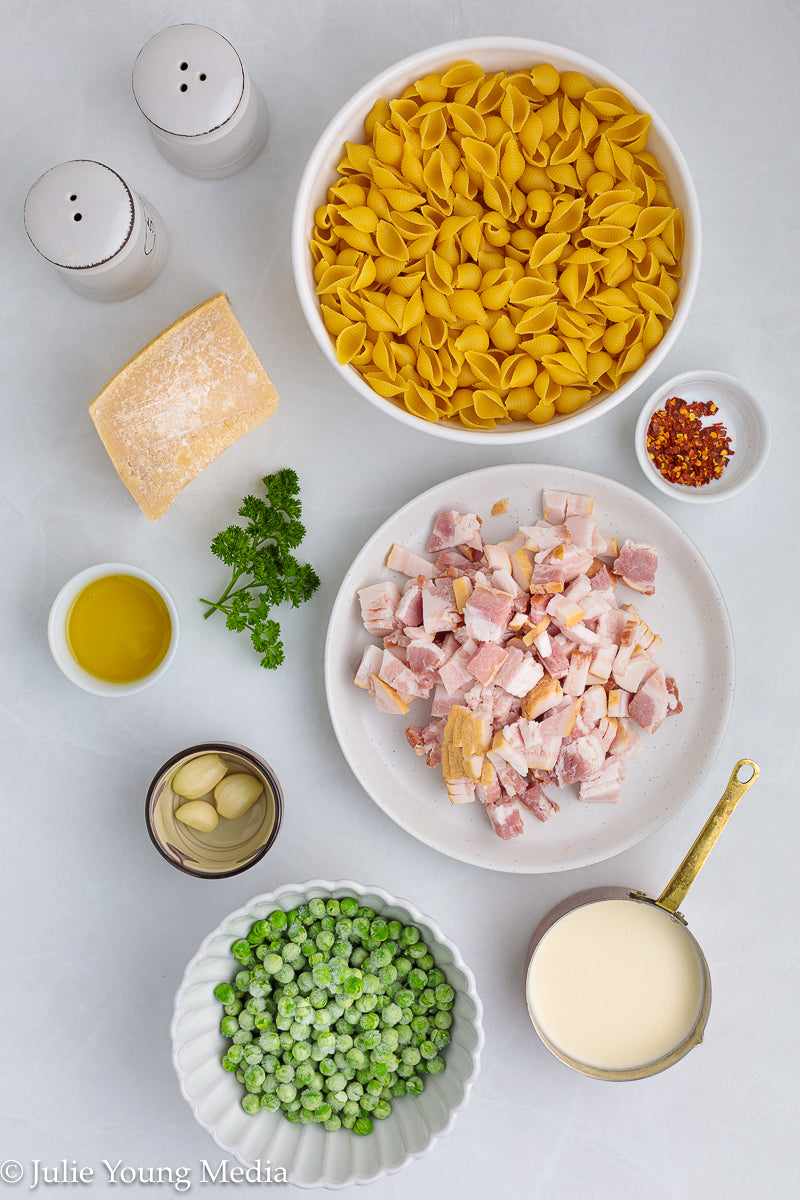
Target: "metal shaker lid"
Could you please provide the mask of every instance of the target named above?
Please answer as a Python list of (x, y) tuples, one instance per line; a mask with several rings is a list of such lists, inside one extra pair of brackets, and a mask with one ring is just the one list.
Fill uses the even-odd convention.
[(102, 264), (118, 254), (130, 237), (134, 221), (134, 200), (129, 188), (121, 177), (108, 166), (89, 160), (73, 160), (55, 166), (43, 174), (29, 190), (24, 207), (24, 222), (30, 240), (42, 256), (60, 268), (83, 269)]
[(236, 50), (222, 35), (207, 27), (188, 23), (170, 27), (153, 36), (140, 51), (133, 68), (132, 83), (135, 100), (144, 116), (153, 126), (172, 135), (190, 137), (204, 135), (220, 127), (233, 116), (243, 96), (245, 84), (244, 67)]

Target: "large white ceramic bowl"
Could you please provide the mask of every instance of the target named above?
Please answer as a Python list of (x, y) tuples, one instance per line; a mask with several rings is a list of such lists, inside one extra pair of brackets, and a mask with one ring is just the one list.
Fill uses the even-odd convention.
[[(357, 1183), (368, 1183), (400, 1169), (430, 1151), (438, 1139), (449, 1131), (468, 1100), (479, 1071), (483, 1040), (482, 1009), (473, 974), (453, 942), (409, 901), (394, 897), (382, 889), (349, 881), (314, 880), (259, 895), (225, 918), (205, 939), (188, 965), (176, 995), (171, 1030), (172, 1056), (181, 1091), (200, 1125), (208, 1131), (219, 1147), (248, 1169), (260, 1165), (265, 1182), (267, 1163), (274, 1181), (285, 1180), (298, 1186), (338, 1188)], [(446, 1069), (438, 1076), (426, 1076), (424, 1091), (417, 1097), (405, 1096), (392, 1101), (392, 1113), (364, 1137), (346, 1129), (328, 1133), (319, 1125), (292, 1124), (279, 1112), (248, 1116), (241, 1108), (242, 1085), (219, 1064), (225, 1043), (219, 1029), (222, 1008), (212, 992), (219, 982), (232, 978), (238, 966), (230, 951), (232, 943), (275, 908), (290, 910), (315, 897), (351, 896), (388, 918), (416, 925), (435, 960), (456, 992), (450, 1043), (444, 1053)]]
[[(604, 414), (642, 386), (672, 348), (687, 318), (698, 283), (701, 254), (701, 232), (698, 200), (689, 168), (668, 127), (643, 96), (606, 67), (574, 51), (549, 43), (518, 37), (480, 37), (437, 45), (392, 65), (363, 86), (332, 118), (312, 151), (301, 180), (295, 202), (292, 235), (293, 270), (300, 303), (316, 341), (341, 378), (378, 409), (406, 425), (446, 439), (494, 445), (538, 441), (577, 427)], [(685, 229), (680, 292), (674, 306), (674, 316), (659, 344), (649, 353), (642, 364), (616, 391), (600, 393), (575, 413), (557, 416), (543, 425), (518, 420), (483, 431), (469, 429), (454, 421), (427, 422), (374, 392), (353, 366), (339, 363), (316, 296), (309, 242), (317, 208), (324, 204), (346, 141), (364, 142), (364, 119), (378, 98), (397, 98), (409, 84), (428, 74), (439, 72), (458, 60), (472, 60), (488, 71), (520, 69), (549, 61), (560, 71), (572, 70), (584, 73), (598, 85), (620, 89), (638, 110), (652, 117), (647, 146), (661, 164), (675, 204), (682, 213)]]

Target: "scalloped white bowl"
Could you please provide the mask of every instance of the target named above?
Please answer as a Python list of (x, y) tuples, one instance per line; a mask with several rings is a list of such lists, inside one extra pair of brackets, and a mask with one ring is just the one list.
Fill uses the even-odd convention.
[[(199, 1124), (210, 1133), (217, 1145), (246, 1168), (269, 1165), (273, 1180), (280, 1167), (295, 1186), (336, 1188), (367, 1183), (398, 1170), (430, 1151), (439, 1138), (451, 1130), (458, 1115), (466, 1105), (479, 1070), (484, 1037), (482, 1021), (483, 1008), (472, 973), (457, 948), (436, 923), (407, 900), (394, 897), (382, 889), (350, 881), (315, 880), (286, 886), (256, 897), (224, 919), (205, 939), (188, 965), (177, 992), (171, 1026), (172, 1058), (181, 1090)], [(319, 1126), (290, 1123), (278, 1112), (247, 1116), (240, 1106), (242, 1087), (219, 1063), (225, 1043), (219, 1029), (221, 1007), (212, 990), (220, 981), (229, 979), (238, 967), (229, 947), (277, 906), (287, 911), (312, 898), (332, 895), (353, 897), (382, 915), (418, 926), (437, 964), (456, 991), (451, 1039), (445, 1054), (446, 1069), (438, 1076), (427, 1076), (421, 1096), (394, 1099), (390, 1118), (376, 1122), (373, 1134), (363, 1137), (344, 1129), (329, 1133)]]
[[(334, 114), (312, 150), (299, 185), (294, 208), (291, 244), (294, 279), (300, 303), (314, 338), (338, 375), (378, 410), (412, 428), (444, 439), (497, 446), (538, 441), (574, 429), (608, 412), (642, 386), (672, 348), (686, 320), (698, 285), (701, 256), (700, 208), (689, 167), (666, 123), (640, 93), (603, 65), (566, 47), (522, 37), (492, 36), (465, 39), (433, 46), (393, 64), (365, 84)], [(454, 420), (427, 422), (374, 391), (354, 366), (339, 363), (318, 302), (309, 245), (316, 210), (325, 202), (329, 186), (335, 181), (344, 143), (364, 140), (364, 119), (378, 99), (396, 99), (411, 82), (466, 58), (488, 71), (513, 70), (549, 61), (560, 71), (572, 70), (584, 73), (598, 85), (621, 89), (639, 111), (652, 115), (647, 147), (658, 158), (676, 205), (682, 212), (685, 234), (680, 291), (674, 306), (674, 315), (661, 341), (615, 391), (603, 391), (572, 414), (558, 415), (541, 426), (519, 419), (488, 430), (469, 429)]]

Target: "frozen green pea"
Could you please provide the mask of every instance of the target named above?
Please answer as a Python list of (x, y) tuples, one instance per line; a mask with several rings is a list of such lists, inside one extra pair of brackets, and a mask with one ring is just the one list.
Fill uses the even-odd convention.
[(246, 964), (254, 960), (253, 950), (249, 942), (245, 939), (240, 939), (233, 943), (231, 950), (234, 957), (241, 963)]
[(222, 982), (214, 990), (214, 995), (223, 1005), (233, 1003), (236, 999), (236, 995), (232, 986), (230, 983)]
[(239, 1029), (239, 1022), (236, 1016), (226, 1016), (221, 1019), (219, 1028), (222, 1035), (226, 1037), (231, 1037), (235, 1035)]
[(249, 1115), (255, 1115), (260, 1109), (260, 1097), (247, 1092), (241, 1099), (240, 1103), (243, 1110)]

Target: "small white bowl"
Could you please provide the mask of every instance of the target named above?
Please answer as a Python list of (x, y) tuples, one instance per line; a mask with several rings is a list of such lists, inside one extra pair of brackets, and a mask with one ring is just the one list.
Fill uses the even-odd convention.
[[(315, 340), (340, 377), (381, 412), (425, 433), (451, 440), (497, 446), (537, 441), (579, 427), (609, 411), (643, 385), (673, 346), (687, 318), (697, 288), (701, 256), (700, 210), (692, 177), (682, 153), (662, 118), (638, 92), (601, 64), (565, 47), (521, 37), (478, 37), (434, 46), (392, 65), (358, 90), (333, 116), (310, 155), (297, 192), (291, 237), (293, 272), (300, 302)], [(558, 415), (541, 426), (524, 419), (505, 423), (490, 430), (470, 430), (456, 421), (429, 422), (410, 413), (401, 405), (379, 396), (366, 382), (355, 367), (338, 363), (333, 342), (324, 324), (316, 292), (309, 244), (317, 208), (326, 202), (328, 188), (335, 180), (345, 141), (364, 142), (364, 119), (378, 98), (396, 99), (410, 83), (428, 74), (440, 72), (458, 60), (472, 60), (487, 71), (512, 70), (550, 62), (560, 71), (581, 71), (599, 85), (620, 89), (638, 110), (652, 117), (647, 147), (659, 160), (675, 204), (682, 213), (685, 231), (680, 292), (674, 306), (674, 315), (660, 343), (648, 354), (642, 365), (615, 391), (601, 393), (572, 414)]]
[[(479, 1071), (483, 1043), (482, 1006), (472, 973), (453, 942), (409, 901), (392, 896), (381, 888), (349, 881), (314, 880), (286, 886), (256, 897), (228, 916), (207, 936), (188, 965), (176, 995), (171, 1025), (172, 1059), (182, 1093), (197, 1120), (223, 1151), (233, 1156), (245, 1168), (269, 1164), (273, 1180), (305, 1187), (341, 1188), (356, 1183), (365, 1184), (395, 1172), (430, 1151), (439, 1138), (449, 1132), (466, 1104)], [(386, 917), (417, 925), (436, 963), (456, 992), (450, 1042), (444, 1054), (446, 1065), (441, 1075), (427, 1076), (420, 1096), (394, 1099), (390, 1117), (376, 1122), (373, 1133), (362, 1137), (345, 1128), (330, 1133), (319, 1125), (292, 1124), (279, 1111), (248, 1116), (239, 1105), (244, 1091), (233, 1075), (225, 1071), (220, 1062), (225, 1043), (219, 1031), (221, 1008), (213, 989), (236, 972), (237, 964), (231, 953), (231, 944), (277, 907), (288, 911), (314, 897), (351, 896)], [(278, 1167), (286, 1173), (275, 1180)]]
[[(647, 479), (663, 493), (675, 499), (691, 503), (709, 503), (729, 498), (747, 486), (761, 470), (769, 453), (771, 438), (770, 425), (764, 405), (752, 389), (730, 375), (710, 370), (686, 371), (668, 380), (656, 389), (642, 408), (635, 430), (635, 450), (640, 465)], [(667, 399), (678, 397), (689, 403), (712, 401), (719, 411), (703, 419), (705, 424), (722, 423), (730, 439), (732, 454), (721, 476), (707, 484), (697, 487), (673, 483), (665, 479), (651, 460), (647, 451), (647, 432), (653, 412), (664, 407)]]
[[(161, 582), (144, 570), (123, 563), (105, 563), (87, 568), (74, 576), (61, 588), (50, 609), (47, 630), (49, 648), (58, 667), (70, 681), (85, 691), (104, 697), (120, 697), (132, 695), (149, 686), (162, 676), (174, 658), (177, 649), (179, 629), (178, 611), (173, 598)], [(71, 654), (66, 634), (67, 617), (72, 603), (86, 586), (96, 580), (110, 575), (128, 575), (147, 582), (161, 597), (168, 609), (172, 628), (170, 645), (163, 659), (153, 671), (141, 679), (128, 683), (115, 683), (99, 679), (82, 668)]]

